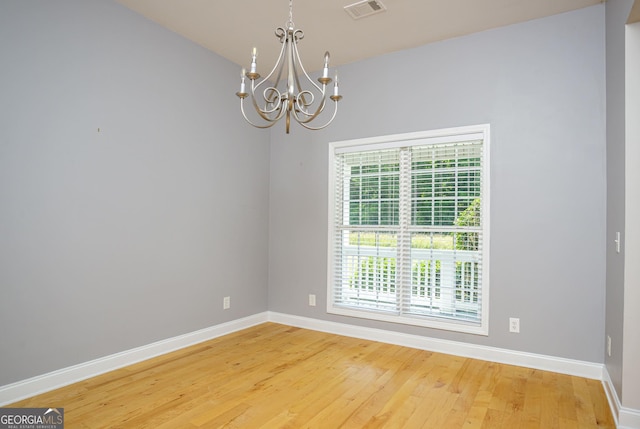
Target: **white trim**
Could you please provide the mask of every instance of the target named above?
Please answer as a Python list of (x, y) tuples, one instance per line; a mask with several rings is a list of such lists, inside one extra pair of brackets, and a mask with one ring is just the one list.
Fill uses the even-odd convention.
[(618, 422), (621, 406), (619, 399), (612, 381), (608, 372), (606, 366), (604, 366), (603, 371), (603, 375), (602, 382), (603, 386), (610, 408), (612, 414), (617, 428), (619, 428)]
[[(625, 26), (625, 114), (626, 118), (625, 137), (625, 174), (624, 187), (625, 197), (624, 202), (625, 236), (622, 240), (623, 247), (622, 254), (624, 258), (624, 287), (622, 351), (622, 379), (621, 396), (623, 404), (631, 404), (635, 407), (640, 407), (640, 341), (640, 315), (637, 310), (640, 303), (640, 267), (637, 262), (640, 257), (640, 227), (637, 221), (640, 215), (640, 172), (637, 167), (640, 157), (640, 125), (637, 119), (640, 112), (640, 22)], [(628, 425), (627, 421), (640, 429), (640, 413), (621, 409), (620, 425)]]
[(420, 326), (463, 333), (488, 336), (488, 327), (469, 324), (459, 320), (451, 321), (444, 319), (428, 318), (415, 318), (393, 314), (386, 314), (380, 311), (371, 310), (364, 308), (350, 308), (333, 305), (327, 308), (327, 312), (331, 314), (370, 320), (383, 321), (398, 324), (403, 324), (415, 326)]
[(637, 410), (622, 406), (609, 374), (605, 366), (603, 373), (603, 378), (602, 382), (617, 429), (640, 429), (640, 410)]
[(340, 335), (387, 343), (419, 349), (494, 362), (555, 372), (592, 379), (602, 380), (603, 368), (602, 364), (523, 352), (447, 340), (438, 339), (403, 333), (315, 319), (273, 312), (269, 312), (269, 321), (276, 323)]
[(263, 323), (268, 321), (268, 314), (264, 312), (182, 335), (160, 341), (69, 367), (0, 387), (0, 407), (20, 400), (74, 383), (148, 359), (244, 329)]
[[(327, 294), (326, 309), (327, 313), (351, 317), (439, 329), (485, 336), (489, 336), (490, 268), (490, 175), (490, 154), (491, 148), (490, 123), (475, 125), (391, 135), (332, 142), (328, 146), (328, 207), (327, 262)], [(347, 308), (336, 304), (334, 292), (335, 266), (334, 252), (336, 245), (335, 231), (336, 213), (336, 197), (335, 193), (336, 183), (335, 159), (337, 154), (352, 152), (358, 152), (405, 147), (428, 144), (445, 144), (455, 142), (470, 142), (473, 141), (482, 141), (482, 216), (483, 236), (481, 298), (481, 318), (478, 325), (454, 319), (440, 318), (436, 316), (412, 317), (381, 312), (364, 308), (351, 307)]]
[[(397, 147), (397, 144), (389, 145), (389, 142), (396, 142), (401, 141), (406, 142), (407, 146), (422, 144), (427, 140), (432, 144), (448, 143), (451, 137), (458, 137), (452, 139), (455, 141), (469, 141), (482, 139), (487, 133), (489, 128), (489, 124), (477, 124), (479, 125), (466, 126), (433, 130), (399, 134), (388, 135), (334, 142), (330, 143), (330, 147), (335, 148), (336, 153), (342, 153), (349, 152), (348, 146), (356, 146), (367, 145), (369, 150), (378, 150), (393, 147)], [(461, 140), (459, 136), (465, 136)]]
[(640, 429), (640, 410), (637, 410), (625, 407), (621, 407), (619, 416), (618, 421), (618, 429)]
[(482, 284), (482, 314), (481, 327), (485, 330), (485, 335), (489, 336), (490, 294), (490, 288), (491, 277), (490, 270), (491, 264), (490, 260), (491, 238), (491, 212), (490, 208), (491, 194), (491, 139), (490, 125), (486, 124), (482, 126), (484, 138), (483, 145), (483, 173), (482, 210), (481, 208), (483, 231), (483, 239)]

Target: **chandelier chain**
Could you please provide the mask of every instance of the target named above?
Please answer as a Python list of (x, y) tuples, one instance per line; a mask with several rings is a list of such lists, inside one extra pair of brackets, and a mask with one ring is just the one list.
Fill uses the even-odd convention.
[(289, 19), (287, 23), (287, 27), (293, 28), (294, 26), (293, 19), (292, 6), (293, 0), (289, 0)]

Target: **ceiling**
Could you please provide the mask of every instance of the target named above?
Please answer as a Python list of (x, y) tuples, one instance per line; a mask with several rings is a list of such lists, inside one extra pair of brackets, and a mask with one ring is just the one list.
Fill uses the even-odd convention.
[(640, 22), (640, 2), (639, 0), (635, 0), (634, 4), (633, 4), (627, 24), (630, 24)]
[[(356, 0), (295, 0), (293, 4), (293, 20), (295, 27), (304, 30), (305, 37), (299, 44), (302, 60), (309, 73), (321, 69), (324, 51), (331, 51), (331, 68), (364, 59), (433, 42), (574, 10), (603, 2), (605, 0), (380, 0), (386, 8), (385, 12), (354, 20), (342, 9)], [(118, 0), (116, 1), (239, 65), (248, 67), (252, 46), (258, 48), (258, 71), (265, 75), (274, 64), (281, 45), (274, 34), (274, 29), (285, 25), (288, 19), (289, 3), (285, 0)]]

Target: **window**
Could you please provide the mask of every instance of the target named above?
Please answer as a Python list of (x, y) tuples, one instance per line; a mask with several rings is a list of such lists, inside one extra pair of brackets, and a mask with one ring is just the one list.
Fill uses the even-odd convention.
[(477, 126), (342, 142), (330, 144), (329, 240), (328, 311), (337, 314), (488, 335), (488, 244), (489, 240), (488, 167), (489, 125)]

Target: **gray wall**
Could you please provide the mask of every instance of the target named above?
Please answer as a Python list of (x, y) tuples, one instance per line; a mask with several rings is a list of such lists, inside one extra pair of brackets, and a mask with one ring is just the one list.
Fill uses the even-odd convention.
[[(316, 318), (594, 362), (603, 362), (605, 314), (605, 109), (604, 4), (589, 8), (416, 48), (341, 67), (339, 71), (344, 98), (336, 121), (328, 129), (312, 134), (295, 126), (288, 137), (278, 127), (271, 132), (269, 279), (269, 310)], [(491, 264), (490, 335), (485, 337), (343, 317), (326, 314), (327, 206), (327, 173), (328, 143), (332, 141), (482, 123), (491, 123)], [(521, 318), (521, 334), (508, 334), (508, 317)], [(306, 297), (311, 293), (318, 295), (318, 307), (308, 307)]]
[[(267, 310), (269, 135), (246, 125), (239, 115), (236, 91), (238, 67), (111, 1), (76, 0), (0, 1), (0, 312), (0, 385)], [(222, 312), (222, 298), (231, 295), (232, 309)]]
[[(624, 287), (624, 250), (626, 239), (624, 223), (625, 225), (625, 24), (634, 0), (609, 0), (606, 4), (606, 66), (607, 148), (606, 152), (607, 166), (607, 226), (606, 313), (606, 334), (612, 338), (612, 357), (605, 355), (605, 363), (619, 398), (622, 394)], [(617, 254), (614, 241), (616, 232), (621, 232), (622, 241), (621, 252)]]

